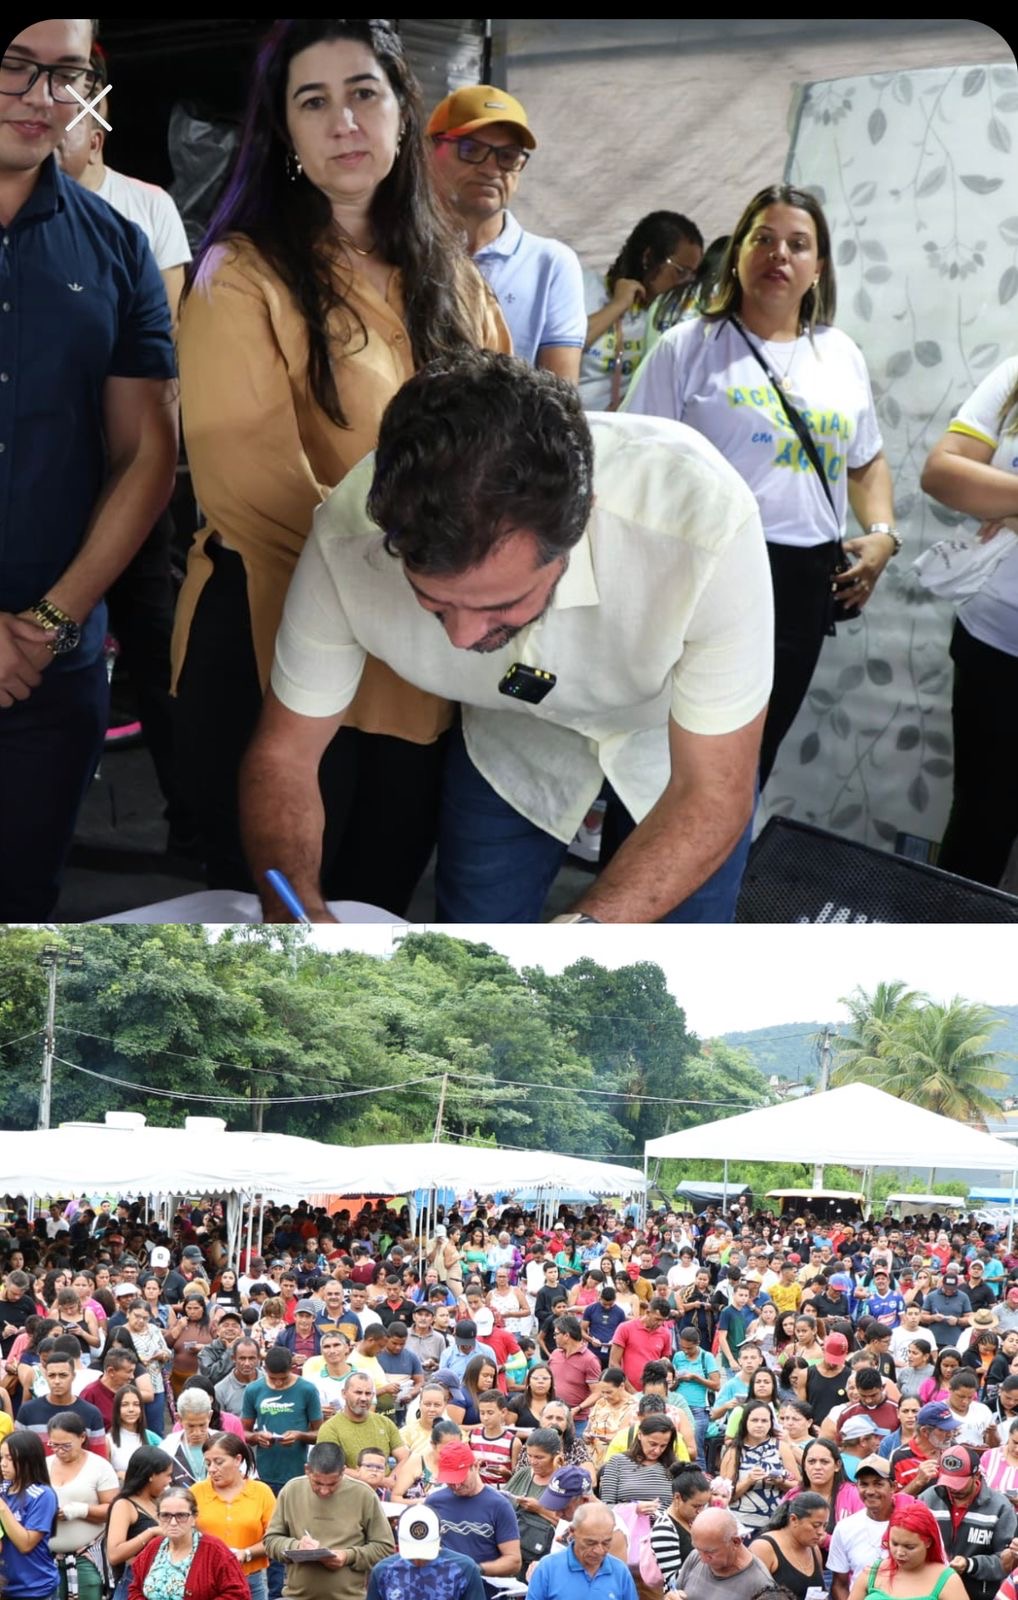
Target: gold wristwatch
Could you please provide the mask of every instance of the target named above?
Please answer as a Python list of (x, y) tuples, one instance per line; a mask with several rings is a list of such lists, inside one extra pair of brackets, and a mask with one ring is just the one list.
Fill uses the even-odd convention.
[(47, 632), (47, 646), (55, 656), (68, 654), (80, 644), (81, 628), (68, 614), (44, 597), (26, 609), (24, 614)]

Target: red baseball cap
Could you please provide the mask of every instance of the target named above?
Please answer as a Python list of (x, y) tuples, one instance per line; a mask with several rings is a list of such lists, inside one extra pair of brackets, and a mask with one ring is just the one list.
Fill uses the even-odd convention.
[(453, 1440), (440, 1448), (437, 1455), (435, 1477), (439, 1482), (452, 1485), (463, 1484), (476, 1463), (472, 1448), (464, 1441)]

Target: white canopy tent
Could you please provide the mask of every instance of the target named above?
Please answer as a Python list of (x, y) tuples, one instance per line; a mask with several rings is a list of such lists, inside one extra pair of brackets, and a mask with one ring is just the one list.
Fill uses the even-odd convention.
[(349, 1159), (341, 1177), (330, 1185), (331, 1194), (378, 1192), (403, 1193), (423, 1189), (427, 1194), (420, 1236), (430, 1238), (434, 1231), (437, 1192), (443, 1190), (491, 1192), (525, 1190), (534, 1197), (529, 1203), (536, 1209), (553, 1212), (563, 1194), (582, 1192), (600, 1196), (645, 1194), (646, 1177), (634, 1168), (544, 1152), (507, 1150), (437, 1142), (430, 1144), (402, 1144), (355, 1147), (344, 1152)]
[(870, 1086), (856, 1083), (651, 1139), (645, 1147), (644, 1172), (649, 1158), (722, 1159), (727, 1187), (729, 1162), (774, 1161), (904, 1168), (917, 1166), (940, 1169), (969, 1169), (1011, 1175), (1012, 1222), (1018, 1186), (1018, 1153), (1013, 1146), (974, 1127), (906, 1102)]
[(633, 1168), (540, 1152), (503, 1150), (443, 1143), (358, 1146), (338, 1146), (278, 1133), (230, 1132), (219, 1118), (188, 1117), (183, 1128), (149, 1128), (138, 1113), (108, 1113), (105, 1124), (69, 1123), (50, 1130), (0, 1132), (3, 1155), (0, 1185), (5, 1192), (33, 1197), (93, 1193), (98, 1189), (126, 1197), (164, 1200), (180, 1194), (209, 1194), (226, 1199), (230, 1257), (237, 1259), (246, 1206), (248, 1247), (254, 1232), (254, 1211), (269, 1201), (291, 1203), (309, 1194), (405, 1194), (422, 1188), (432, 1197), (425, 1221), (433, 1229), (434, 1193), (440, 1189), (493, 1191), (525, 1189), (539, 1193), (539, 1205), (552, 1206), (563, 1191), (628, 1196), (645, 1192), (645, 1177)]

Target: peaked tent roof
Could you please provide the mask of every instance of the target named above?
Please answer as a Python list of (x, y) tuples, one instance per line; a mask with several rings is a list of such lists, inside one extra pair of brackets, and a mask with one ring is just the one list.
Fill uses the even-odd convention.
[(922, 1166), (940, 1169), (960, 1168), (1012, 1173), (1018, 1166), (1018, 1149), (972, 1126), (918, 1107), (870, 1086), (856, 1083), (654, 1138), (646, 1143), (645, 1154), (658, 1158), (759, 1160), (856, 1166)]
[(554, 1194), (564, 1189), (609, 1196), (643, 1193), (644, 1175), (634, 1168), (543, 1152), (502, 1150), (445, 1143), (400, 1144), (348, 1147), (328, 1145), (289, 1134), (224, 1131), (212, 1127), (172, 1128), (70, 1123), (48, 1130), (0, 1131), (3, 1154), (0, 1192), (29, 1195), (75, 1194), (99, 1189), (127, 1196), (191, 1193), (260, 1194), (289, 1201), (305, 1194), (403, 1194), (420, 1188), (539, 1189)]

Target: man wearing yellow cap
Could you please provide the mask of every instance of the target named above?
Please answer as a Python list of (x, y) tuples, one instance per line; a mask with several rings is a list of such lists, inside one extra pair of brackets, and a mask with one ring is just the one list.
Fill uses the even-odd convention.
[(587, 329), (582, 271), (576, 254), (562, 242), (525, 232), (508, 208), (535, 142), (523, 105), (512, 96), (489, 85), (463, 87), (448, 96), (434, 109), (426, 130), (432, 142), (433, 174), (444, 203), (464, 228), (472, 258), (497, 295), (513, 338), (514, 353), (531, 363), (577, 383)]

